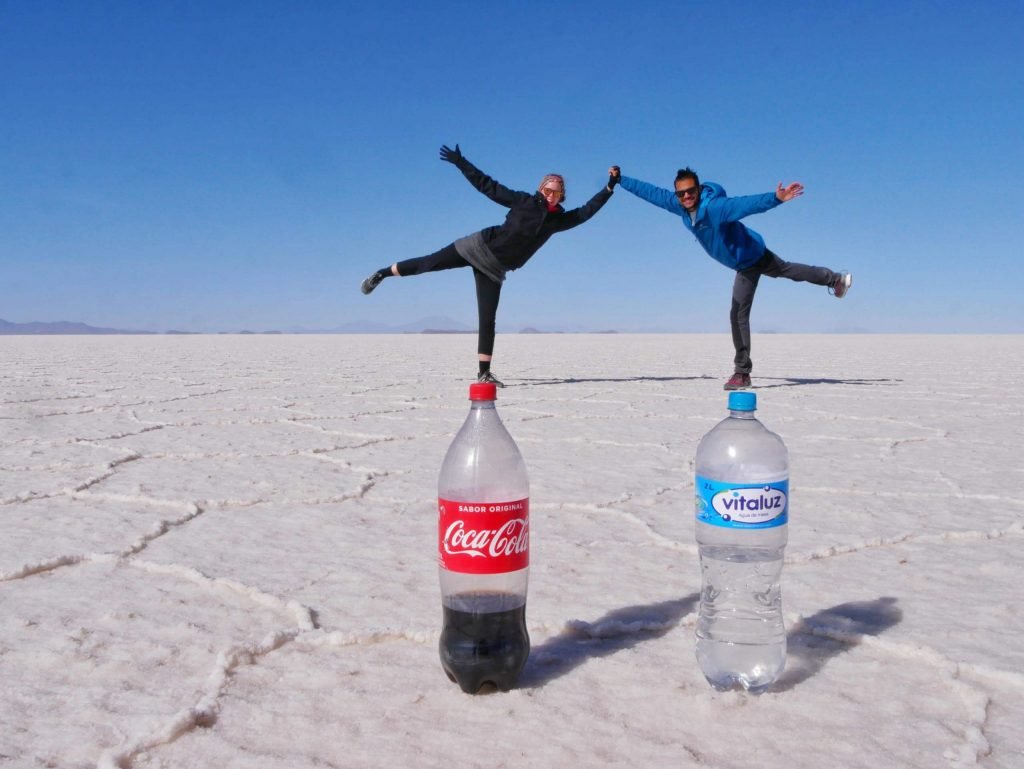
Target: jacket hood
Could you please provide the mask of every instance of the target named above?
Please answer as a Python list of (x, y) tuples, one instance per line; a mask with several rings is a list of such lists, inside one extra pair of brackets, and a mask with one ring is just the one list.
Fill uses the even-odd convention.
[(702, 182), (701, 185), (702, 188), (701, 195), (702, 202), (704, 200), (727, 196), (726, 192), (722, 186), (713, 182)]

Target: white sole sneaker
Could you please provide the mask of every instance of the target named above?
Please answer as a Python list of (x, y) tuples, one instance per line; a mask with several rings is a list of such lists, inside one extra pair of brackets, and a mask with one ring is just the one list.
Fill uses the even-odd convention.
[(843, 298), (848, 292), (852, 284), (852, 273), (846, 272), (840, 274), (840, 276), (833, 285), (829, 287), (829, 291), (837, 298)]

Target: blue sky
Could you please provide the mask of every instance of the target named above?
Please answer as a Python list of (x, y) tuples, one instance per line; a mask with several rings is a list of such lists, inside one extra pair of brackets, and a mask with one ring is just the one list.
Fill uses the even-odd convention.
[[(0, 318), (15, 322), (69, 320), (139, 330), (326, 329), (361, 320), (397, 324), (439, 314), (475, 327), (473, 281), (468, 269), (386, 282), (369, 298), (358, 291), (360, 280), (377, 267), (433, 251), (461, 236), (502, 220), (505, 211), (476, 192), (453, 166), (438, 161), (439, 145), (459, 143), (468, 159), (509, 187), (532, 190), (550, 170), (566, 175), (569, 207), (581, 205), (604, 183), (607, 166), (618, 163), (626, 174), (670, 187), (676, 169), (687, 164), (736, 195), (771, 191), (779, 181), (803, 181), (805, 196), (747, 221), (783, 259), (854, 271), (854, 289), (840, 302), (818, 287), (764, 278), (751, 321), (755, 331), (1022, 332), (1019, 185), (1024, 173), (1024, 4), (1017, 2), (692, 3), (688, 2), (48, 2), (0, 1)], [(706, 256), (678, 219), (620, 190), (593, 221), (553, 239), (504, 285), (498, 331), (532, 326), (549, 330), (651, 330), (727, 332), (732, 273)]]

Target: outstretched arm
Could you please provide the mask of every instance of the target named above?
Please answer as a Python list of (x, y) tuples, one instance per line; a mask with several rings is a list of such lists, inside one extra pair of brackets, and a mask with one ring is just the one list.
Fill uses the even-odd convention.
[(441, 160), (454, 164), (478, 191), (500, 205), (510, 207), (523, 198), (530, 197), (530, 193), (511, 190), (498, 182), (477, 168), (462, 155), (458, 143), (455, 148), (451, 149), (446, 145), (442, 145), (440, 152)]
[(683, 209), (674, 192), (621, 174), (617, 166), (613, 166), (619, 177), (621, 187), (644, 200), (679, 216), (683, 216)]
[(803, 193), (803, 186), (798, 183), (794, 183), (785, 188), (780, 184), (775, 192), (770, 192), (757, 195), (717, 198), (708, 203), (709, 209), (714, 210), (716, 217), (722, 221), (737, 221), (747, 216), (768, 211), (787, 201), (799, 196)]
[(596, 214), (611, 197), (615, 186), (619, 182), (620, 174), (617, 166), (612, 166), (609, 170), (609, 179), (606, 185), (586, 203), (582, 206), (565, 212), (561, 220), (562, 224), (560, 231), (570, 229), (583, 223)]
[(724, 221), (736, 221), (750, 215), (764, 212), (772, 209), (803, 194), (804, 188), (801, 183), (795, 182), (785, 186), (779, 183), (774, 193), (769, 192), (758, 195), (719, 198), (713, 201), (709, 205), (716, 210), (716, 214)]

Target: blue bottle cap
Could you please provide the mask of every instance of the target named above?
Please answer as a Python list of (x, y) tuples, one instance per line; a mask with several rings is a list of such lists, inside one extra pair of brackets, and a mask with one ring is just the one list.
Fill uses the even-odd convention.
[(728, 401), (728, 409), (738, 411), (756, 411), (756, 394), (752, 392), (742, 391), (734, 391), (729, 394)]

